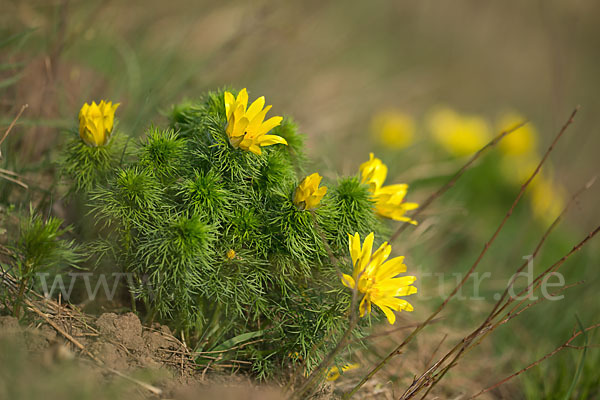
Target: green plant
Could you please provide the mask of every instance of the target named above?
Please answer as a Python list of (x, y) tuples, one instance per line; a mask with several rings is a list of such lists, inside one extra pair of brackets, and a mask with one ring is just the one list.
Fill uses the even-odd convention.
[[(117, 134), (106, 146), (90, 147), (75, 139), (66, 147), (61, 166), (71, 180), (72, 190), (88, 196), (93, 215), (108, 226), (110, 253), (121, 267), (134, 275), (132, 290), (136, 299), (143, 302), (148, 316), (168, 323), (194, 342), (198, 351), (216, 351), (225, 360), (232, 357), (250, 360), (258, 376), (268, 376), (275, 366), (301, 360), (308, 371), (313, 369), (348, 327), (351, 292), (341, 285), (339, 268), (350, 271), (351, 265), (338, 264), (336, 258), (347, 257), (348, 234), (357, 232), (364, 236), (373, 231), (381, 232), (382, 224), (375, 215), (373, 199), (368, 187), (356, 177), (340, 178), (315, 209), (308, 210), (294, 202), (294, 195), (305, 167), (302, 137), (291, 120), (275, 117), (264, 124), (280, 123), (256, 141), (260, 147), (253, 147), (248, 134), (242, 139), (230, 136), (233, 129), (225, 108), (223, 91), (207, 93), (200, 102), (190, 102), (175, 106), (170, 116), (170, 128), (150, 127), (145, 138), (125, 152)], [(119, 163), (112, 162), (117, 154), (125, 154)], [(281, 144), (270, 145), (273, 137)]]
[(30, 214), (21, 218), (21, 226), (15, 243), (11, 247), (14, 264), (13, 273), (17, 279), (19, 286), (17, 295), (14, 299), (13, 312), (16, 317), (20, 315), (20, 304), (27, 288), (34, 283), (34, 277), (37, 273), (46, 272), (57, 273), (69, 267), (75, 267), (84, 259), (78, 245), (72, 240), (63, 239), (62, 236), (69, 232), (70, 228), (61, 228), (62, 220), (51, 216), (45, 220), (31, 208)]

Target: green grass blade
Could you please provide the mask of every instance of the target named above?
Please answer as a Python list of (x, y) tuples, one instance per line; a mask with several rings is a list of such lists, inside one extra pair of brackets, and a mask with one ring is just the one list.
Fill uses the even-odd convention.
[(243, 343), (260, 336), (264, 335), (264, 330), (259, 330), (261, 331), (250, 332), (239, 335), (224, 342), (218, 346), (212, 351), (221, 351), (231, 349), (236, 346)]
[(23, 74), (22, 72), (1, 81), (0, 82), (0, 89), (2, 89), (4, 88), (12, 85), (19, 81), (19, 80)]
[(31, 28), (21, 32), (11, 35), (2, 40), (0, 40), (0, 48), (4, 47), (20, 39), (21, 39), (25, 40), (30, 34), (34, 32), (38, 28)]
[(583, 369), (586, 356), (587, 352), (588, 340), (588, 335), (582, 323), (577, 314), (575, 316), (581, 331), (582, 331), (584, 338), (584, 342), (582, 354), (574, 377), (570, 387), (567, 393), (564, 398), (564, 400), (568, 400), (571, 399), (572, 394), (576, 386)]

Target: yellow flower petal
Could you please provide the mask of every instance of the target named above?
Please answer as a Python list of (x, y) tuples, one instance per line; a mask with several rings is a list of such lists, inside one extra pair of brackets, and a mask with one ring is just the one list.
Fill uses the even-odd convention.
[(288, 145), (287, 141), (283, 138), (279, 136), (275, 135), (263, 135), (258, 141), (260, 146), (267, 146), (275, 144), (281, 144)]
[[(298, 186), (295, 191), (293, 201), (298, 208), (302, 210), (312, 210), (317, 208), (327, 191), (326, 187), (319, 187), (322, 177), (316, 172), (305, 178)], [(280, 137), (273, 135), (268, 135), (264, 137), (268, 137), (271, 136), (278, 139)]]
[(273, 128), (279, 125), (283, 119), (282, 117), (272, 117), (264, 122), (258, 130), (258, 135), (262, 135), (267, 133), (268, 132)]
[(354, 289), (355, 285), (355, 281), (354, 280), (351, 276), (346, 274), (342, 274), (343, 278), (342, 277), (342, 282), (344, 285), (344, 286)]
[[(262, 96), (258, 98), (257, 98), (250, 106), (246, 112), (246, 116), (250, 121), (263, 109), (265, 102), (265, 98), (266, 97)], [(270, 107), (271, 106), (267, 107), (267, 112)]]
[(239, 92), (235, 102), (241, 106), (242, 106), (243, 109), (245, 113), (245, 111), (247, 107), (248, 99), (248, 94), (246, 88), (244, 88)]

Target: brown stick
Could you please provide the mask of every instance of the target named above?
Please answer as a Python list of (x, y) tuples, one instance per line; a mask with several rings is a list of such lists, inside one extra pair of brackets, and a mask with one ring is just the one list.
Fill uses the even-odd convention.
[[(573, 120), (579, 108), (578, 106), (573, 111), (565, 124), (556, 136), (534, 171), (521, 188), (513, 203), (498, 227), (491, 237), (485, 244), (480, 254), (461, 281), (438, 308), (402, 342), (377, 365), (349, 392), (344, 395), (344, 399), (348, 399), (352, 396), (387, 363), (396, 355), (401, 353), (403, 348), (434, 318), (441, 312), (470, 277), (481, 261), (491, 245), (496, 239), (505, 224), (512, 214), (528, 186), (538, 173), (556, 144)], [(460, 170), (450, 182), (437, 192), (441, 194), (446, 190), (445, 187), (451, 187), (458, 178), (478, 156), (480, 152), (489, 146), (486, 145)], [(440, 195), (433, 194), (430, 198), (429, 204)], [(392, 237), (391, 241), (399, 234), (400, 228)], [(492, 142), (488, 143), (491, 146), (496, 143), (496, 137)], [(498, 135), (497, 139), (500, 140), (505, 133)]]
[[(577, 200), (579, 196), (592, 187), (597, 177), (594, 177), (583, 187), (574, 194), (558, 216), (548, 228), (538, 243), (532, 255), (532, 260), (536, 257), (547, 238), (563, 217), (571, 207)], [(523, 271), (527, 266), (529, 261), (525, 261), (515, 273), (504, 291), (486, 320), (487, 322), (497, 316), (513, 301), (512, 297), (508, 299), (506, 304), (501, 307), (500, 306), (506, 298), (511, 287), (516, 279), (516, 275)], [(529, 290), (528, 286), (525, 290)]]
[[(518, 304), (498, 322), (490, 326), (492, 320), (501, 314), (503, 310), (515, 300), (511, 296), (501, 308), (500, 306), (508, 294), (509, 289), (514, 282), (515, 278), (514, 275), (501, 297), (496, 303), (493, 309), (479, 327), (457, 344), (441, 359), (436, 363), (435, 368), (427, 371), (428, 375), (432, 375), (449, 357), (457, 351), (460, 351), (447, 366), (440, 372), (423, 397), (424, 398), (444, 375), (462, 354), (465, 349), (469, 349), (478, 344), (489, 334), (499, 326), (507, 322), (535, 304), (539, 303), (539, 301), (525, 307), (512, 316), (512, 314), (522, 305), (523, 301)], [(538, 243), (532, 255), (532, 259), (536, 257), (545, 241), (553, 230), (558, 224), (562, 218), (582, 193), (589, 189), (593, 184), (596, 178), (594, 178), (574, 194), (561, 212), (546, 231)], [(573, 250), (543, 273), (539, 275), (533, 283), (537, 282), (558, 264), (563, 262), (575, 252), (579, 250), (591, 237), (587, 236), (584, 240), (573, 248), (578, 250)], [(416, 394), (422, 387), (416, 387), (424, 380), (429, 380), (431, 376), (425, 376), (426, 374), (422, 374), (411, 386), (404, 394)], [(527, 261), (517, 269), (515, 275), (522, 271), (527, 265)], [(517, 298), (529, 290), (530, 286), (519, 293)], [(479, 341), (472, 346), (471, 342), (479, 337)], [(561, 291), (581, 283), (581, 282), (565, 287)]]
[(26, 189), (29, 189), (28, 185), (21, 181), (10, 176), (8, 176), (1, 171), (0, 172), (0, 177), (16, 184), (17, 184)]
[(600, 327), (600, 323), (598, 323), (578, 332), (574, 334), (563, 344), (533, 363), (509, 376), (500, 381), (493, 385), (487, 388), (482, 390), (469, 398), (468, 400), (474, 399), (475, 398), (502, 385), (517, 376), (539, 364), (545, 360), (551, 357), (560, 351), (566, 348), (571, 348), (570, 343), (576, 338), (580, 335), (593, 329)]

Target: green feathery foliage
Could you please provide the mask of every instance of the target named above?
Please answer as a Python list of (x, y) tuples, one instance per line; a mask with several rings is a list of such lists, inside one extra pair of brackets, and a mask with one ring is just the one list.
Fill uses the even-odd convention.
[(88, 195), (93, 215), (110, 227), (108, 236), (116, 262), (135, 277), (131, 292), (147, 306), (148, 315), (166, 322), (195, 342), (197, 350), (223, 350), (223, 360), (234, 357), (253, 361), (252, 370), (260, 377), (270, 376), (277, 366), (298, 362), (310, 370), (316, 366), (348, 326), (351, 293), (340, 281), (338, 267), (351, 274), (350, 262), (336, 265), (328, 253), (347, 260), (348, 234), (378, 232), (383, 227), (375, 216), (368, 188), (355, 177), (339, 179), (315, 210), (300, 210), (293, 202), (294, 193), (306, 170), (303, 139), (294, 122), (287, 118), (269, 132), (284, 138), (288, 144), (263, 147), (260, 155), (231, 146), (226, 130), (227, 121), (222, 91), (208, 93), (199, 102), (188, 102), (175, 106), (170, 116), (170, 126), (165, 129), (152, 127), (138, 145), (130, 145), (128, 154), (115, 164), (113, 147), (123, 152), (123, 146), (109, 143), (106, 147), (89, 148), (83, 144), (68, 144), (62, 167), (73, 180), (75, 189)]
[(40, 282), (35, 278), (36, 274), (43, 273), (52, 275), (60, 273), (71, 267), (76, 267), (85, 259), (82, 249), (72, 240), (63, 239), (65, 235), (70, 232), (71, 227), (61, 228), (63, 222), (60, 218), (50, 217), (45, 220), (31, 208), (28, 216), (21, 216), (19, 231), (15, 241), (10, 245), (14, 268), (7, 269), (16, 279), (19, 285), (17, 296), (10, 299), (13, 303), (12, 308), (16, 316), (19, 316), (20, 304), (27, 289), (31, 287), (39, 289), (36, 285)]

